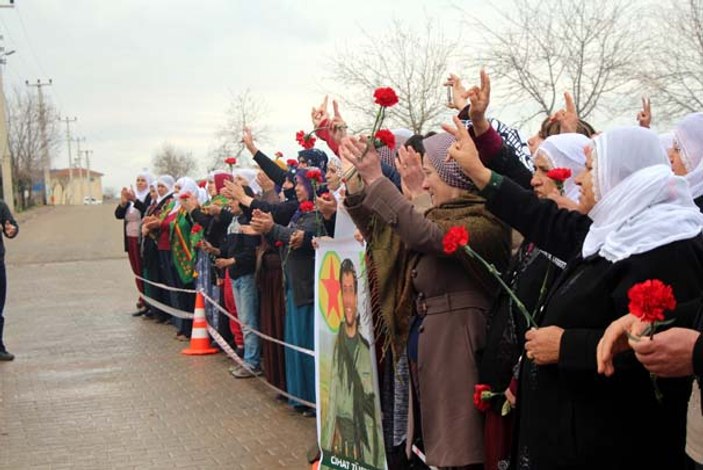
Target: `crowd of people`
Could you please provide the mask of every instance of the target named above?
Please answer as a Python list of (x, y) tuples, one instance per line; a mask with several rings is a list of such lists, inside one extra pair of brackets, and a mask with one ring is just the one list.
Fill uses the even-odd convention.
[[(312, 133), (297, 135), (303, 148), (296, 159), (270, 158), (260, 150), (248, 128), (241, 139), (259, 168), (212, 172), (202, 181), (184, 177), (137, 175), (135, 190), (124, 188), (115, 215), (124, 221), (125, 245), (138, 287), (137, 315), (176, 326), (176, 339), (188, 340), (192, 324), (158, 305), (192, 313), (195, 294), (163, 289), (154, 284), (201, 290), (238, 318), (242, 327), (208, 302), (207, 320), (241, 355), (244, 365), (230, 369), (236, 378), (263, 377), (290, 397), (289, 404), (305, 416), (315, 416), (315, 366), (313, 357), (259, 338), (252, 329), (300, 348), (314, 350), (315, 250), (317, 238), (354, 236), (365, 244), (385, 448), (389, 469), (437, 467), (447, 469), (626, 469), (703, 468), (703, 420), (699, 391), (703, 365), (703, 112), (685, 115), (667, 135), (650, 131), (652, 111), (646, 100), (636, 126), (597, 130), (579, 118), (570, 95), (565, 93), (565, 108), (544, 120), (537, 132), (524, 143), (516, 130), (487, 115), (490, 101), (490, 78), (482, 71), (479, 84), (468, 89), (452, 74), (446, 84), (452, 91), (453, 122), (423, 136), (404, 129), (352, 136), (335, 101), (330, 115), (327, 98), (311, 111)], [(393, 106), (396, 96), (389, 88), (375, 95), (381, 108)], [(313, 148), (316, 138), (324, 141), (332, 153)], [(427, 461), (423, 464), (412, 448), (421, 449)]]

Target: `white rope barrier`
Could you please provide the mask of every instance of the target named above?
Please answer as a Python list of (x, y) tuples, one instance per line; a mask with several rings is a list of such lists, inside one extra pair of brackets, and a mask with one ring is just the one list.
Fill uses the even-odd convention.
[(193, 313), (174, 308), (170, 306), (156, 300), (144, 294), (141, 294), (142, 299), (148, 304), (159, 309), (160, 310), (171, 315), (182, 319), (191, 320), (193, 319)]
[(170, 291), (187, 293), (194, 294), (198, 292), (193, 289), (185, 289), (172, 287), (161, 283), (157, 283), (144, 278), (138, 275), (135, 275), (135, 278), (154, 286), (158, 287), (162, 289)]
[[(190, 293), (194, 294), (200, 292), (205, 300), (230, 319), (238, 324), (241, 328), (258, 336), (263, 339), (312, 357), (316, 357), (314, 351), (276, 339), (257, 330), (251, 328), (220, 305), (219, 302), (213, 299), (203, 290), (198, 291), (189, 289), (184, 289), (174, 288), (163, 284), (150, 281), (140, 276), (135, 275), (136, 278), (151, 285), (170, 291)], [(290, 394), (276, 387), (260, 376), (256, 376), (253, 371), (236, 353), (227, 342), (208, 321), (207, 326), (208, 332), (230, 359), (251, 373), (261, 382), (279, 394), (291, 400), (299, 403), (310, 408), (317, 409), (315, 404)], [(185, 319), (193, 319), (193, 313), (186, 312), (169, 306), (142, 293), (142, 298), (149, 304), (168, 314)]]
[(255, 375), (253, 370), (241, 359), (221, 335), (208, 323), (207, 327), (209, 333), (222, 349), (226, 355), (241, 367), (254, 375), (259, 381), (279, 394), (289, 399), (297, 402), (310, 408), (317, 409), (315, 404), (289, 394), (286, 392), (271, 384), (264, 377)]
[(314, 351), (295, 345), (287, 343), (262, 333), (249, 327), (236, 317), (234, 316), (210, 297), (203, 291), (200, 291), (204, 299), (229, 318), (238, 324), (244, 329), (266, 340), (310, 356), (314, 358), (315, 354)]

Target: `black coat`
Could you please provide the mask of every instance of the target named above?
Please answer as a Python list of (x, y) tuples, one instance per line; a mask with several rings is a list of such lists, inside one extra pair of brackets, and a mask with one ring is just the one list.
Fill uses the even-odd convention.
[(612, 263), (597, 255), (582, 259), (580, 255), (582, 245), (592, 221), (586, 216), (558, 208), (552, 201), (542, 201), (507, 178), (487, 192), (487, 208), (546, 251), (570, 262), (550, 292), (537, 323), (542, 327), (553, 325), (563, 328), (558, 365), (535, 366), (533, 362), (524, 359), (520, 373), (519, 408), (519, 445), (516, 463), (518, 468), (648, 469), (683, 468), (687, 403), (691, 390), (691, 379), (657, 379), (664, 398), (660, 405), (655, 398), (649, 375), (630, 351), (616, 357), (616, 373), (611, 379), (597, 374), (596, 347), (606, 327), (628, 311), (627, 291), (635, 283), (655, 278), (673, 286), (679, 307), (669, 316), (676, 318), (676, 326), (693, 327), (692, 303), (698, 304), (703, 285), (703, 240), (701, 236), (673, 243)]
[[(8, 207), (4, 201), (0, 200), (0, 229), (5, 237), (12, 238), (16, 237), (19, 231), (19, 227)], [(12, 237), (8, 237), (5, 231), (5, 225), (7, 221), (18, 229)], [(4, 262), (5, 249), (4, 244), (3, 237), (0, 237), (0, 262)]]
[(147, 194), (144, 203), (138, 199), (123, 206), (120, 204), (116, 207), (115, 214), (116, 219), (120, 220), (124, 220), (123, 227), (123, 234), (124, 252), (128, 251), (128, 247), (126, 231), (126, 223), (125, 217), (128, 209), (132, 204), (140, 213), (141, 217), (143, 217), (147, 209), (151, 204), (151, 195)]

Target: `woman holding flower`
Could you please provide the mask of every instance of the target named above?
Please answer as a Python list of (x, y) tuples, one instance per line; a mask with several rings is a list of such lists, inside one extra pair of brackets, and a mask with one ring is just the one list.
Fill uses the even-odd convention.
[[(270, 245), (279, 246), (283, 262), (286, 305), (285, 342), (311, 350), (314, 349), (314, 265), (315, 255), (309, 234), (320, 236), (327, 234), (322, 218), (315, 208), (314, 200), (316, 196), (312, 182), (308, 178), (305, 171), (298, 171), (295, 176), (295, 189), (298, 207), (286, 225), (275, 223), (273, 215), (254, 208), (250, 226), (258, 233), (265, 235)], [(315, 404), (315, 375), (314, 358), (290, 349), (286, 349), (285, 354), (287, 392), (293, 396)], [(299, 411), (308, 416), (315, 416), (314, 410), (306, 407), (293, 400), (291, 404)]]
[[(487, 91), (485, 84), (469, 95), (471, 102), (469, 114), (472, 124), (469, 131), (478, 148), (481, 159), (491, 168), (495, 167), (525, 189), (530, 190), (541, 199), (552, 199), (561, 207), (573, 209), (578, 205), (578, 188), (573, 177), (584, 170), (586, 158), (583, 147), (591, 141), (581, 134), (559, 134), (548, 137), (533, 154), (534, 174), (528, 170), (510, 145), (504, 143), (502, 137), (487, 121), (485, 117)], [(490, 328), (480, 370), (481, 382), (490, 385), (494, 391), (505, 391), (505, 395), (492, 399), (486, 413), (486, 436), (491, 436), (486, 442), (486, 469), (495, 469), (509, 461), (513, 442), (515, 413), (505, 414), (505, 400), (509, 400), (514, 407), (517, 390), (519, 358), (524, 348), (524, 336), (529, 327), (522, 314), (506, 292), (502, 290), (488, 315)], [(525, 239), (512, 259), (509, 269), (503, 273), (503, 279), (523, 303), (530, 314), (535, 315), (546, 297), (547, 293), (566, 265), (564, 261), (539, 248), (530, 239)]]
[[(421, 435), (428, 464), (441, 467), (481, 468), (484, 460), (482, 416), (470, 400), (471, 392), (478, 381), (477, 354), (485, 345), (485, 315), (496, 288), (495, 280), (479, 265), (467, 257), (452, 257), (445, 254), (443, 244), (444, 233), (451, 225), (460, 224), (471, 232), (476, 248), (485, 257), (502, 268), (507, 262), (509, 254), (509, 238), (506, 228), (484, 208), (483, 200), (475, 194), (475, 188), (454, 162), (446, 162), (447, 150), (454, 141), (449, 134), (438, 134), (424, 140), (425, 156), (422, 165), (423, 179), (407, 178), (406, 184), (419, 184), (411, 189), (414, 193), (429, 192), (433, 206), (423, 216), (382, 173), (380, 158), (373, 148), (366, 150), (366, 139), (345, 138), (339, 150), (342, 157), (355, 166), (365, 185), (363, 190), (354, 178), (347, 182), (346, 208), (372, 248), (379, 243), (395, 244), (392, 239), (373, 239), (374, 226), (384, 224), (393, 230), (392, 238), (400, 240), (401, 246), (396, 265), (400, 267), (399, 300), (394, 311), (382, 311), (385, 330), (390, 335), (396, 358), (406, 348), (411, 363), (413, 416), (408, 429), (408, 442), (413, 444), (415, 437)], [(374, 263), (384, 262), (380, 256), (374, 258)], [(375, 249), (384, 250), (384, 244)]]
[[(565, 271), (547, 295), (547, 302), (536, 318), (539, 328), (527, 333), (518, 400), (519, 414), (519, 441), (515, 463), (517, 468), (652, 468), (683, 468), (684, 456), (686, 402), (690, 391), (690, 380), (658, 380), (664, 399), (658, 403), (647, 371), (629, 354), (622, 355), (611, 380), (597, 376), (596, 347), (607, 325), (628, 311), (627, 292), (633, 285), (647, 279), (659, 279), (672, 286), (680, 306), (697, 300), (703, 287), (703, 240), (700, 235), (703, 218), (694, 204), (685, 181), (673, 174), (655, 133), (643, 128), (617, 128), (596, 137), (586, 151), (586, 169), (575, 180), (580, 187), (579, 212), (560, 209), (483, 166), (465, 126), (455, 119), (456, 129), (445, 127), (458, 137), (449, 153), (487, 198), (487, 208), (549, 253), (568, 261)], [(641, 430), (646, 430), (649, 441), (656, 443), (657, 452), (643, 452)], [(692, 322), (679, 308), (671, 315), (681, 327)]]

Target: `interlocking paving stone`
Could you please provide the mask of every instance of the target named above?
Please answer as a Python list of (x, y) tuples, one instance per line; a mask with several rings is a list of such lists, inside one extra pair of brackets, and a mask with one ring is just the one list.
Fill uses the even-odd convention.
[(17, 358), (11, 363), (0, 363), (0, 469), (171, 469), (175, 468), (230, 469), (309, 468), (304, 455), (315, 439), (315, 421), (301, 417), (274, 399), (274, 393), (255, 380), (236, 380), (227, 373), (231, 362), (224, 354), (202, 357), (190, 357), (179, 354), (186, 344), (174, 340), (175, 328), (130, 316), (136, 296), (126, 255), (122, 250), (121, 223), (112, 218), (113, 207), (93, 206), (45, 210), (22, 225), (18, 239), (6, 241), (9, 284), (4, 341)]

